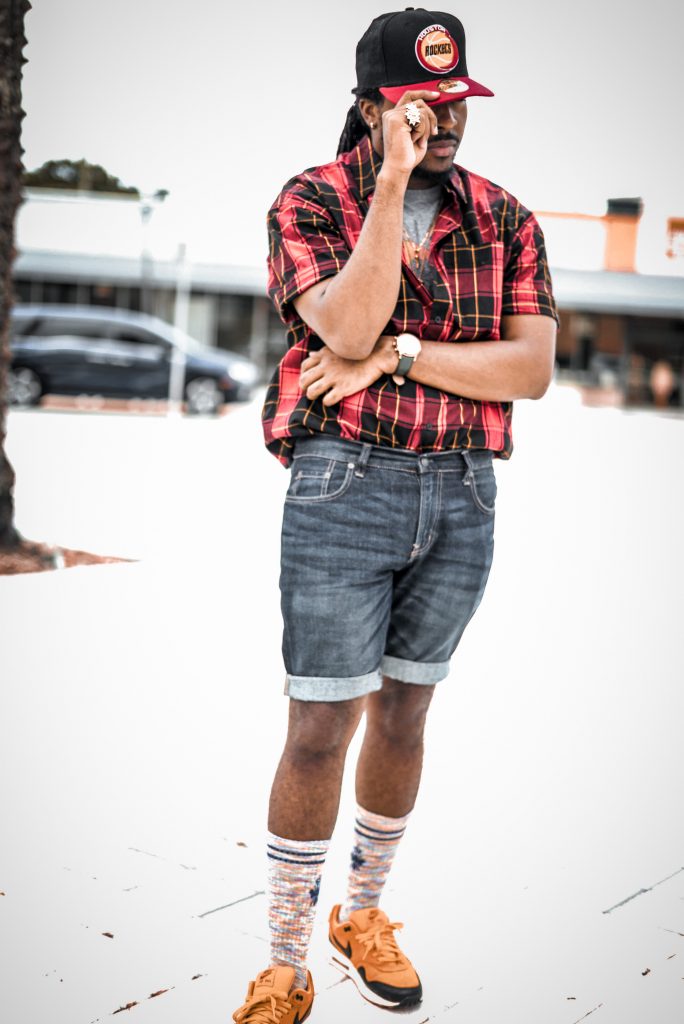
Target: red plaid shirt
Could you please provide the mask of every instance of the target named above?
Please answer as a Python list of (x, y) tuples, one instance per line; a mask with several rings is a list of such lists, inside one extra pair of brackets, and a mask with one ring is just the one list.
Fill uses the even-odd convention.
[[(292, 300), (323, 279), (342, 270), (359, 237), (382, 162), (367, 139), (332, 163), (304, 172), (289, 181), (269, 212), (269, 293), (288, 329), (288, 349), (270, 381), (262, 413), (266, 446), (284, 464), (289, 466), (295, 437), (319, 433), (386, 446), (428, 451), (467, 448), (488, 448), (506, 460), (512, 453), (512, 403), (473, 400), (407, 379), (399, 388), (387, 374), (369, 387), (326, 408), (320, 399), (309, 400), (299, 386), (300, 367), (307, 354), (324, 344), (296, 313)], [(437, 272), (429, 291), (404, 259), (400, 289), (394, 314), (382, 334), (412, 333), (422, 339), (450, 343), (462, 341), (501, 342), (501, 316), (514, 314), (541, 314), (557, 318), (542, 232), (534, 216), (504, 189), (455, 164), (446, 187), (447, 197), (438, 215), (430, 242), (429, 261)]]

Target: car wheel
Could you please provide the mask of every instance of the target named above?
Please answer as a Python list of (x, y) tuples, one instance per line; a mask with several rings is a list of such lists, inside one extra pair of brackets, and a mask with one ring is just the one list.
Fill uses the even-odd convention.
[(188, 413), (200, 415), (213, 415), (217, 414), (224, 400), (223, 394), (215, 379), (208, 377), (199, 377), (188, 382), (185, 389)]
[(8, 375), (8, 397), (10, 405), (25, 407), (36, 405), (40, 400), (43, 390), (42, 382), (37, 374), (31, 369), (27, 367), (17, 367), (10, 369)]

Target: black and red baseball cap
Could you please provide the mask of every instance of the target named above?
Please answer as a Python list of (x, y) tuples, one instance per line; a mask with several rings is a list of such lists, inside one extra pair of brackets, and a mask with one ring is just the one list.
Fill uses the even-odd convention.
[(494, 96), (491, 90), (469, 77), (467, 69), (465, 30), (459, 19), (448, 13), (429, 11), (422, 8), (408, 8), (403, 11), (384, 14), (375, 18), (357, 45), (356, 54), (357, 86), (351, 91), (359, 96), (370, 89), (377, 89), (391, 102), (396, 103), (407, 89), (440, 91), (441, 98), (430, 102), (430, 106), (471, 96)]

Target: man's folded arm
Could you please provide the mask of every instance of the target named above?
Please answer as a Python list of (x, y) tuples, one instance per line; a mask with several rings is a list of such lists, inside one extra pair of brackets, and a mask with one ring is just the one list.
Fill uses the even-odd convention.
[(557, 328), (555, 319), (551, 316), (526, 314), (502, 317), (502, 339), (497, 341), (458, 342), (422, 342), (422, 351), (409, 372), (410, 379), (463, 397), (487, 401), (511, 401), (522, 398), (538, 399), (544, 395), (553, 377)]
[(405, 189), (380, 175), (369, 211), (354, 249), (340, 272), (317, 283), (292, 300), (298, 314), (332, 351), (345, 358), (361, 360), (371, 353), (377, 340), (394, 313), (400, 288), (403, 214), (403, 196)]

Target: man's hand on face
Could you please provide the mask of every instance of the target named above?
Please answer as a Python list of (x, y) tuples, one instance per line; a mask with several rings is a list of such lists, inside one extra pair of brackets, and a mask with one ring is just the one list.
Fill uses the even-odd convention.
[[(422, 90), (406, 91), (394, 107), (383, 112), (382, 118), (384, 158), (381, 174), (385, 176), (394, 173), (405, 176), (410, 174), (426, 155), (429, 139), (438, 132), (436, 115), (427, 103), (439, 98), (440, 92)], [(412, 129), (406, 118), (406, 105), (410, 103), (414, 104), (420, 113), (420, 124)]]

